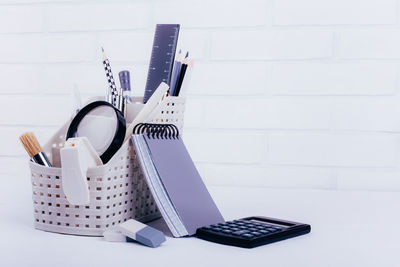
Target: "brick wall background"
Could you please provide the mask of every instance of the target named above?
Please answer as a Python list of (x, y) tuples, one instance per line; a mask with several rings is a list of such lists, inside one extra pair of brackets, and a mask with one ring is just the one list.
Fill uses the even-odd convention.
[(310, 188), (333, 190), (379, 190), (400, 191), (399, 135), (400, 131), (400, 99), (399, 88), (400, 42), (399, 0), (255, 0), (237, 1), (227, 0), (175, 1), (170, 0), (148, 1), (82, 1), (0, 0), (0, 132), (0, 174), (3, 179), (29, 179), (27, 156), (17, 138), (24, 130), (33, 130), (43, 144), (71, 114), (72, 107), (70, 93), (73, 83), (77, 83), (84, 98), (104, 93), (107, 85), (101, 62), (100, 46), (104, 46), (111, 62), (115, 76), (121, 69), (129, 69), (133, 75), (134, 95), (143, 94), (155, 23), (181, 23), (180, 48), (189, 49), (196, 62), (188, 98), (184, 139), (206, 183), (210, 185), (222, 185)]

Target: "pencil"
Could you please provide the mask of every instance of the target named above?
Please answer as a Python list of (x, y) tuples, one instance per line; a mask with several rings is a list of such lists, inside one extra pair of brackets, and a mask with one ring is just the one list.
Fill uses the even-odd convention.
[(189, 62), (189, 58), (186, 57), (183, 61), (182, 64), (180, 74), (177, 82), (176, 87), (174, 91), (174, 96), (179, 96), (179, 93), (181, 89), (182, 83), (184, 79), (187, 67)]
[(190, 80), (191, 82), (191, 77), (194, 64), (194, 60), (192, 59), (190, 59), (186, 71), (185, 76), (180, 89), (179, 94), (179, 95), (183, 97), (185, 96), (189, 86)]
[(118, 93), (113, 76), (109, 60), (105, 54), (103, 47), (101, 47), (102, 51), (102, 53), (103, 63), (109, 88), (107, 95), (107, 101), (114, 106), (118, 105), (118, 103), (117, 99)]
[(174, 94), (175, 88), (180, 72), (182, 62), (181, 51), (180, 49), (179, 52), (176, 57), (175, 60), (173, 70), (171, 77), (171, 82), (169, 91), (169, 95), (173, 96)]

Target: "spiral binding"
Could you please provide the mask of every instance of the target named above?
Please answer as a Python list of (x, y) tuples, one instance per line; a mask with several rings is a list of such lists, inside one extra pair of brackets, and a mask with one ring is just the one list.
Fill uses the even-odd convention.
[(148, 137), (160, 139), (179, 139), (179, 132), (178, 127), (173, 124), (160, 124), (142, 123), (138, 123), (133, 129), (132, 134), (147, 134)]

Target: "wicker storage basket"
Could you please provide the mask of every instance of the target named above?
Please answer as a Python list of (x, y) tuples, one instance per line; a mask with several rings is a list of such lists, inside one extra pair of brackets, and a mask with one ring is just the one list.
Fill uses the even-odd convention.
[[(125, 143), (107, 164), (87, 170), (87, 177), (90, 194), (90, 203), (84, 206), (78, 205), (71, 205), (67, 200), (63, 192), (62, 183), (61, 168), (46, 167), (30, 161), (34, 212), (34, 224), (37, 229), (59, 233), (95, 236), (102, 236), (103, 231), (108, 228), (132, 218), (145, 222), (159, 217), (160, 215), (149, 189), (144, 180), (132, 145), (130, 140)], [(166, 97), (149, 116), (146, 122), (153, 123), (174, 123), (182, 133), (185, 103), (185, 99), (180, 97)], [(50, 140), (44, 147), (44, 152), (51, 158), (52, 147), (60, 147), (63, 143), (69, 123), (68, 121)], [(129, 117), (134, 118), (134, 113), (140, 110), (143, 104), (132, 104)]]

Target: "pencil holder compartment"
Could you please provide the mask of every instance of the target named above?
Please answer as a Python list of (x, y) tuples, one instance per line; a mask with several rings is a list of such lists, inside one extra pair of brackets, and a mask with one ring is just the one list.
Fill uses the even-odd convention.
[[(183, 97), (168, 96), (151, 112), (148, 118), (145, 122), (148, 123), (170, 123), (176, 125), (181, 133), (183, 128), (183, 118), (184, 118), (183, 114), (185, 110), (185, 98)], [(127, 105), (127, 118), (129, 121), (133, 121), (133, 119), (138, 112), (143, 108), (145, 104), (132, 103)], [(144, 97), (135, 98), (135, 101), (142, 103)]]
[[(30, 162), (34, 216), (34, 225), (36, 229), (58, 233), (93, 236), (102, 236), (104, 230), (132, 218), (144, 222), (160, 217), (160, 213), (145, 181), (134, 150), (130, 140), (125, 142), (122, 146), (106, 164), (88, 169), (86, 173), (90, 197), (90, 202), (86, 205), (71, 205), (65, 196), (62, 185), (62, 169), (58, 167), (48, 167)], [(174, 123), (182, 133), (185, 104), (185, 99), (180, 97), (166, 97), (151, 113), (145, 122), (152, 123)], [(52, 159), (51, 151), (60, 148), (64, 142), (69, 122), (62, 126), (43, 148), (48, 157)], [(140, 110), (142, 104), (132, 104), (137, 105), (136, 109)]]

